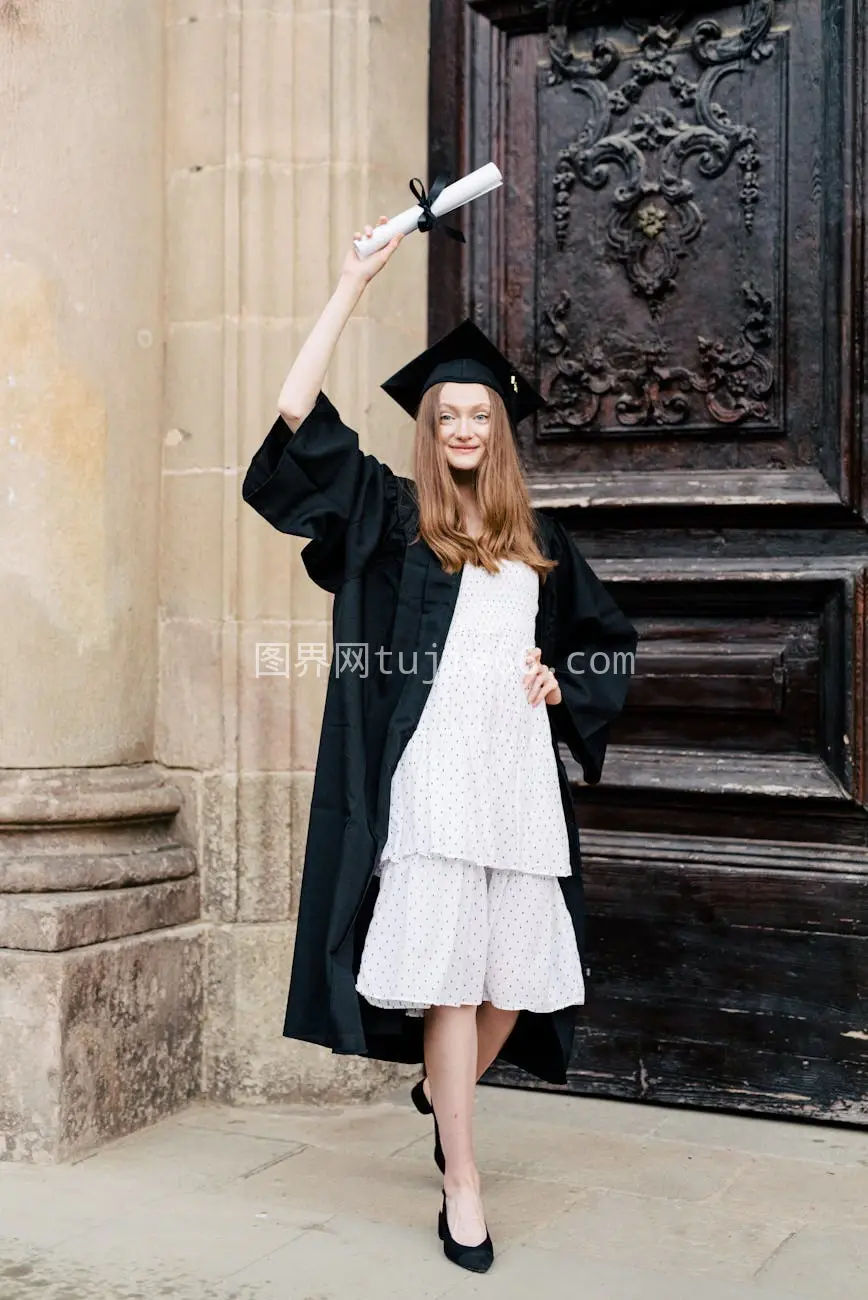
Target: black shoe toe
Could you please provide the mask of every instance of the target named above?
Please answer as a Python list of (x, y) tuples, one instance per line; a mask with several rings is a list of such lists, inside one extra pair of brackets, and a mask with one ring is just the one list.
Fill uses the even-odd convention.
[(483, 1242), (474, 1246), (467, 1246), (455, 1241), (449, 1229), (446, 1208), (445, 1191), (442, 1206), (438, 1218), (438, 1233), (443, 1243), (444, 1253), (450, 1261), (466, 1270), (478, 1273), (485, 1273), (491, 1268), (494, 1256), (493, 1244), (489, 1232)]

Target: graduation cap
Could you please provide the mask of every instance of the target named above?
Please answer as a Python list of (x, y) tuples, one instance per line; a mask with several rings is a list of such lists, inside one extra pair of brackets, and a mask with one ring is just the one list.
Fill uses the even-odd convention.
[(547, 405), (540, 394), (523, 378), (483, 332), (468, 318), (443, 338), (413, 359), (381, 385), (383, 390), (414, 418), (424, 393), (434, 385), (445, 382), (478, 383), (488, 386), (503, 399), (513, 425)]

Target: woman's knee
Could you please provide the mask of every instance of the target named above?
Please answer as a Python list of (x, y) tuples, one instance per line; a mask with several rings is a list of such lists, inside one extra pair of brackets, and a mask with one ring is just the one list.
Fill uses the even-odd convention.
[(425, 1029), (426, 1043), (433, 1033), (437, 1038), (443, 1035), (467, 1038), (475, 1037), (477, 1005), (470, 1004), (462, 1006), (432, 1006), (425, 1012)]
[(483, 1002), (480, 1009), (484, 1011), (486, 1015), (493, 1015), (501, 1018), (505, 1020), (517, 1020), (520, 1011), (512, 1009), (501, 1008), (492, 1002)]

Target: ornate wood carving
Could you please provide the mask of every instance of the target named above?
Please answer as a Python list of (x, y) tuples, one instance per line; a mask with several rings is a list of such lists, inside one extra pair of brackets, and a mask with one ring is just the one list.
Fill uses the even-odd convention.
[[(668, 429), (701, 418), (728, 425), (753, 421), (768, 422), (771, 414), (768, 400), (773, 388), (773, 368), (761, 350), (769, 346), (771, 302), (750, 281), (741, 285), (748, 311), (737, 343), (697, 336), (697, 360), (694, 367), (669, 364), (669, 348), (665, 340), (631, 341), (620, 348), (617, 357), (597, 343), (584, 348), (571, 342), (566, 322), (572, 304), (569, 292), (563, 289), (555, 302), (543, 311), (544, 331), (539, 350), (552, 359), (554, 372), (543, 365), (544, 388), (549, 407), (540, 424), (540, 436), (590, 429), (599, 413), (603, 396), (611, 395), (610, 410), (618, 426)], [(698, 400), (690, 401), (690, 393), (698, 393)]]
[[(605, 85), (622, 61), (615, 42), (597, 38), (589, 55), (580, 55), (569, 40), (566, 24), (549, 28), (550, 86), (566, 82), (591, 101), (591, 116), (578, 138), (559, 152), (553, 176), (555, 237), (558, 248), (564, 249), (569, 229), (570, 193), (576, 182), (598, 191), (608, 187), (616, 168), (623, 178), (614, 188), (607, 232), (612, 255), (623, 265), (634, 293), (643, 296), (656, 319), (665, 298), (674, 292), (679, 260), (689, 244), (700, 236), (706, 217), (695, 200), (693, 186), (684, 169), (694, 157), (699, 174), (709, 179), (725, 176), (734, 161), (743, 174), (739, 194), (745, 226), (751, 231), (759, 195), (760, 158), (755, 127), (733, 121), (714, 96), (723, 79), (741, 72), (743, 61), (769, 59), (773, 46), (766, 40), (772, 21), (773, 0), (752, 0), (741, 31), (724, 37), (720, 23), (710, 17), (698, 22), (690, 36), (689, 55), (702, 71), (692, 80), (672, 48), (681, 35), (677, 20), (683, 20), (683, 11), (658, 22), (625, 19), (623, 24), (637, 32), (638, 55), (632, 60), (630, 76), (614, 89)], [(667, 83), (674, 106), (639, 111), (646, 89), (655, 82)], [(632, 115), (622, 126), (617, 121)]]

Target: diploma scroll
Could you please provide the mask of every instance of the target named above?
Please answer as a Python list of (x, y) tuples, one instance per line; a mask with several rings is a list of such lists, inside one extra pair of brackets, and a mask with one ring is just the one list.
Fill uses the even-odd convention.
[[(492, 161), (443, 189), (430, 205), (431, 214), (438, 218), (498, 188), (503, 182), (502, 173)], [(363, 259), (382, 248), (398, 234), (407, 234), (419, 228), (419, 220), (425, 216), (423, 206), (417, 205), (406, 210), (382, 225), (375, 227), (372, 235), (353, 242), (359, 257)]]

